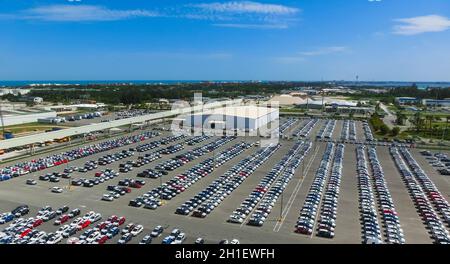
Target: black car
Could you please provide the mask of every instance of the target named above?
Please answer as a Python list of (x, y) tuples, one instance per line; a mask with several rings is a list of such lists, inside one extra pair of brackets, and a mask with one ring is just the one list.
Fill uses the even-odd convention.
[(60, 181), (60, 179), (59, 178), (55, 176), (51, 176), (49, 179), (50, 182), (55, 182), (55, 183)]
[(23, 205), (19, 206), (10, 212), (14, 215), (17, 215), (15, 214), (20, 213), (22, 215), (27, 214), (29, 212), (29, 208), (28, 205)]
[(134, 200), (132, 200), (129, 202), (129, 206), (135, 207), (139, 207), (142, 206), (142, 203)]
[(77, 209), (74, 209), (69, 213), (69, 217), (71, 218), (75, 218), (73, 217), (80, 215), (80, 211), (81, 213), (80, 209), (76, 208)]
[(50, 178), (46, 175), (41, 175), (40, 177), (39, 175), (39, 180), (46, 181), (50, 180), (48, 179)]
[(56, 211), (57, 215), (61, 215), (65, 213), (69, 210), (69, 206), (66, 205), (60, 208)]

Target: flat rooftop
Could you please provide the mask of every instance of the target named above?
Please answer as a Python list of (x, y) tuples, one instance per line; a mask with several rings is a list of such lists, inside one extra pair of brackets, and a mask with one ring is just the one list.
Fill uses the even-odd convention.
[(196, 113), (193, 115), (219, 115), (234, 116), (248, 118), (253, 118), (255, 119), (264, 116), (271, 113), (278, 112), (278, 109), (274, 108), (263, 107), (253, 106), (231, 106), (229, 107), (217, 108), (212, 110), (208, 110), (201, 113)]

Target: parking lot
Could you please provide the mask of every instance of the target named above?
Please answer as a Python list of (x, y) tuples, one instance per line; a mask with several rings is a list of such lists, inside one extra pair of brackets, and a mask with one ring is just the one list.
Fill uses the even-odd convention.
[[(79, 208), (82, 216), (91, 210), (102, 214), (102, 219), (85, 229), (92, 228), (112, 215), (125, 216), (126, 222), (119, 228), (124, 228), (128, 223), (141, 224), (144, 230), (128, 243), (138, 243), (158, 225), (165, 227), (163, 234), (151, 242), (160, 244), (175, 227), (186, 234), (185, 243), (194, 243), (200, 236), (207, 243), (217, 244), (221, 240), (237, 239), (242, 243), (362, 243), (362, 225), (360, 219), (357, 164), (357, 144), (351, 143), (342, 144), (342, 168), (338, 177), (339, 193), (335, 195), (336, 201), (335, 225), (333, 238), (326, 238), (318, 235), (319, 221), (322, 211), (320, 205), (313, 221), (312, 234), (294, 233), (300, 212), (310, 189), (328, 143), (315, 140), (324, 126), (328, 127), (331, 140), (367, 141), (362, 121), (349, 121), (345, 126), (343, 119), (332, 122), (304, 119), (293, 122), (283, 131), (283, 135), (291, 135), (289, 139), (280, 139), (278, 148), (262, 153), (260, 164), (249, 163), (253, 169), (241, 179), (234, 181), (239, 183), (232, 190), (222, 186), (215, 191), (229, 191), (205, 217), (192, 217), (193, 210), (186, 215), (175, 214), (177, 208), (205, 189), (225, 174), (236, 180), (238, 176), (226, 173), (241, 161), (263, 149), (255, 144), (261, 139), (256, 137), (235, 138), (216, 146), (215, 142), (220, 142), (221, 137), (211, 137), (192, 144), (186, 144), (192, 137), (180, 138), (141, 152), (136, 151), (138, 146), (170, 137), (170, 132), (158, 131), (160, 135), (77, 159), (67, 163), (0, 182), (0, 213), (8, 212), (23, 204), (29, 205), (30, 213), (24, 217), (34, 217), (43, 206), (50, 205), (55, 209), (67, 204), (70, 209)], [(376, 153), (384, 173), (384, 179), (390, 193), (406, 243), (434, 243), (418, 212), (392, 156), (388, 146), (376, 146)], [(128, 206), (130, 201), (160, 187), (161, 182), (166, 182), (181, 174), (185, 173), (196, 165), (226, 154), (232, 155), (231, 149), (242, 143), (249, 145), (237, 154), (216, 167), (210, 172), (185, 186), (185, 190), (181, 191), (169, 200), (161, 200), (162, 204), (155, 209)], [(267, 198), (266, 192), (273, 190), (281, 176), (287, 179), (281, 191), (272, 196), (273, 205), (264, 220), (262, 226), (255, 226), (246, 224), (255, 212), (256, 208), (246, 215), (242, 224), (231, 223), (227, 221), (240, 204), (252, 194), (257, 196), (259, 191), (262, 199)], [(120, 166), (128, 161), (138, 161), (140, 156), (156, 152), (160, 153), (160, 157), (128, 172), (121, 172), (118, 176), (89, 187), (71, 185), (72, 180), (81, 178), (95, 179), (95, 173), (107, 168), (119, 172)], [(70, 172), (70, 179), (60, 178), (59, 182), (41, 181), (38, 176), (55, 172), (63, 173), (65, 168), (72, 166), (84, 167), (87, 161), (96, 161), (103, 156), (124, 151), (134, 149), (132, 155), (86, 172)], [(154, 169), (157, 165), (209, 144), (209, 151), (197, 151), (194, 159), (181, 163), (159, 178), (149, 178), (137, 177), (138, 173), (148, 169)], [(449, 199), (450, 190), (449, 179), (439, 174), (418, 151), (412, 148), (411, 153), (421, 167), (445, 199)], [(132, 191), (110, 201), (102, 200), (103, 195), (109, 193), (106, 188), (111, 185), (117, 186), (119, 181), (127, 178), (145, 181), (145, 185), (134, 188), (128, 188)], [(278, 172), (261, 188), (261, 182), (280, 162), (283, 158), (292, 156), (304, 159), (293, 170), (293, 175), (286, 175), (287, 170), (283, 169)], [(300, 152), (291, 152), (299, 140), (305, 143), (311, 142), (310, 148), (303, 157)], [(54, 232), (60, 227), (53, 225), (56, 218), (35, 228), (48, 232)], [(162, 149), (179, 144), (183, 147), (173, 153), (163, 154)], [(116, 243), (122, 235), (116, 235), (105, 243)], [(374, 194), (374, 206), (379, 214), (379, 201)], [(62, 188), (62, 193), (55, 193), (50, 190), (56, 186)], [(37, 185), (26, 185), (27, 179), (35, 179)], [(373, 177), (371, 167), (367, 165), (369, 180)], [(330, 181), (328, 175), (324, 182), (324, 190)], [(378, 214), (377, 220), (384, 231), (382, 220)], [(6, 228), (11, 222), (0, 225), (0, 230)], [(287, 160), (284, 166), (293, 165), (292, 160)], [(144, 131), (134, 131), (132, 135), (140, 135)], [(443, 227), (449, 231), (449, 225), (443, 221)], [(84, 231), (78, 231), (74, 236), (79, 237)], [(317, 204), (324, 205), (323, 199), (319, 199)], [(12, 165), (18, 161), (2, 165), (2, 167)], [(332, 186), (328, 193), (332, 193), (336, 186)], [(26, 157), (23, 161), (37, 158)], [(41, 156), (50, 156), (50, 152)], [(67, 243), (65, 238), (61, 243)]]

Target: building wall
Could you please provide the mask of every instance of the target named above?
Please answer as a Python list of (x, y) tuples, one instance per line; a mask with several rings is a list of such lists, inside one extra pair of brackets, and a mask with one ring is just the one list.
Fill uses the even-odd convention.
[(5, 126), (17, 125), (29, 123), (37, 122), (38, 119), (43, 118), (56, 117), (56, 112), (45, 112), (43, 113), (36, 113), (32, 114), (20, 115), (5, 116), (3, 117), (4, 125)]
[[(272, 112), (258, 118), (247, 118), (238, 116), (230, 115), (210, 115), (206, 114), (204, 115), (200, 114), (187, 116), (184, 125), (190, 127), (197, 127), (201, 126), (209, 128), (209, 121), (221, 121), (225, 122), (224, 129), (230, 130), (235, 129), (244, 130), (248, 130), (252, 131), (273, 121), (279, 118), (279, 111), (277, 110)], [(200, 122), (200, 124), (197, 123)]]
[(191, 115), (186, 117), (185, 125), (191, 127), (198, 127), (202, 126), (209, 129), (209, 121), (224, 121), (225, 123), (224, 127), (228, 130), (237, 129), (243, 130), (246, 129), (255, 129), (256, 125), (256, 120), (251, 118), (246, 118), (228, 115), (206, 115), (199, 114), (195, 115)]
[(432, 107), (436, 106), (441, 107), (449, 107), (450, 105), (450, 100), (434, 100), (424, 99), (422, 102), (424, 105)]

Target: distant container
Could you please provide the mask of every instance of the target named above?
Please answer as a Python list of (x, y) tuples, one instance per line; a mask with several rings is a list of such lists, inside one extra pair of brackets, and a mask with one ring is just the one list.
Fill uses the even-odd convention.
[(3, 134), (5, 140), (6, 139), (10, 139), (14, 138), (14, 134), (11, 132), (6, 132)]

